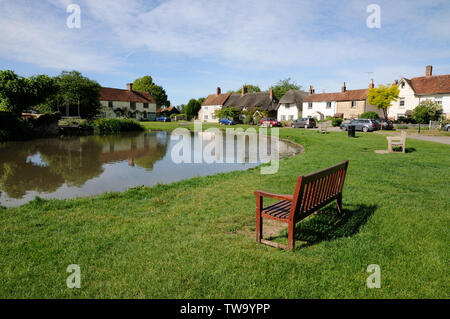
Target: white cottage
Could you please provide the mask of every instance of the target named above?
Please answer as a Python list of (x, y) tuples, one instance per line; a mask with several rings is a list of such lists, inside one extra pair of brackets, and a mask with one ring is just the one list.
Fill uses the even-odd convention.
[(230, 93), (221, 94), (221, 88), (217, 86), (216, 94), (212, 94), (208, 96), (202, 104), (201, 108), (198, 114), (198, 119), (204, 122), (209, 122), (218, 123), (219, 121), (215, 114), (215, 111), (222, 108), (230, 96), (232, 94)]
[(426, 75), (423, 77), (417, 77), (409, 79), (403, 78), (398, 82), (399, 88), (399, 99), (391, 104), (388, 110), (388, 117), (392, 119), (397, 119), (400, 117), (404, 117), (423, 101), (427, 99), (438, 103), (442, 105), (444, 114), (448, 118), (450, 118), (450, 74), (433, 76), (432, 73), (432, 66), (430, 65), (426, 67)]
[(100, 89), (100, 101), (102, 108), (101, 115), (105, 118), (116, 118), (125, 117), (140, 120), (148, 120), (152, 121), (156, 119), (156, 102), (150, 94), (146, 92), (140, 92), (132, 90), (132, 85), (130, 82), (127, 86), (127, 90), (103, 87)]
[(303, 103), (304, 98), (307, 96), (307, 92), (297, 90), (290, 90), (285, 93), (279, 102), (277, 110), (277, 121), (292, 121), (302, 117)]
[(336, 112), (337, 101), (337, 93), (327, 93), (315, 94), (314, 86), (310, 86), (309, 94), (303, 101), (303, 113), (302, 117), (306, 118), (309, 117), (313, 117), (319, 120), (322, 120), (329, 116), (333, 116)]

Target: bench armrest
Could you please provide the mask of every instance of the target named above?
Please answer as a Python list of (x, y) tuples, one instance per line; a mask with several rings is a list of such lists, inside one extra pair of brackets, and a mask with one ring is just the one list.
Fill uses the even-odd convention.
[(275, 194), (270, 193), (263, 191), (255, 191), (254, 194), (255, 196), (260, 197), (265, 197), (282, 200), (293, 201), (293, 195)]

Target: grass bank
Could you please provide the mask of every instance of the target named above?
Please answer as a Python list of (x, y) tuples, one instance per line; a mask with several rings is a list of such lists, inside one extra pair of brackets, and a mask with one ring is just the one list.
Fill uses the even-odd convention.
[[(306, 151), (299, 156), (283, 159), (277, 175), (260, 175), (259, 169), (222, 174), (152, 187), (137, 187), (123, 193), (113, 193), (82, 199), (45, 201), (37, 200), (18, 208), (0, 209), (0, 298), (6, 298), (332, 298), (449, 298), (449, 279), (448, 272), (450, 173), (449, 145), (407, 139), (407, 154), (375, 154), (374, 150), (387, 148), (386, 138), (380, 134), (357, 133), (358, 138), (350, 139), (342, 132), (321, 135), (313, 131), (286, 128), (280, 130), (280, 136), (302, 144)], [(344, 217), (336, 218), (334, 203), (297, 225), (297, 250), (293, 253), (255, 244), (254, 240), (255, 206), (254, 190), (259, 189), (279, 193), (292, 193), (297, 176), (327, 167), (348, 158), (350, 163), (344, 191)], [(68, 264), (80, 264), (82, 276), (81, 289), (67, 289), (66, 283)], [(381, 266), (381, 289), (366, 288), (367, 268), (371, 263)], [(286, 242), (287, 232), (274, 224), (269, 227), (278, 241)], [(173, 123), (148, 123), (147, 127), (153, 129), (173, 129)]]

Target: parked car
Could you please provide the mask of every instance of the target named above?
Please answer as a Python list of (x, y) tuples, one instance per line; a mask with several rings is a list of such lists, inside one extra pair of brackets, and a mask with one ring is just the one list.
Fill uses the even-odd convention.
[(223, 125), (233, 125), (237, 124), (232, 120), (227, 118), (224, 118), (220, 119), (219, 123)]
[(369, 132), (377, 130), (380, 128), (380, 123), (376, 121), (378, 120), (366, 119), (354, 119), (349, 122), (343, 122), (340, 126), (341, 129), (347, 131), (349, 125), (355, 126), (355, 130), (358, 131)]
[(267, 123), (269, 127), (277, 126), (281, 126), (281, 122), (280, 122), (273, 118), (263, 118), (261, 119), (259, 124), (262, 125), (263, 123)]
[(448, 124), (446, 124), (443, 129), (445, 131), (450, 132), (450, 123)]
[(21, 113), (30, 114), (40, 114), (40, 112), (35, 110), (26, 110)]
[(313, 118), (300, 118), (294, 121), (293, 122), (291, 126), (294, 128), (306, 128), (304, 129), (311, 128), (315, 128), (316, 126), (316, 120)]
[(165, 122), (169, 122), (172, 120), (168, 117), (158, 117), (157, 116), (156, 121)]
[(379, 119), (375, 120), (379, 123), (381, 129), (381, 122), (382, 124), (382, 129), (385, 130), (389, 130), (393, 129), (394, 125), (393, 127), (393, 122), (389, 120), (385, 119)]

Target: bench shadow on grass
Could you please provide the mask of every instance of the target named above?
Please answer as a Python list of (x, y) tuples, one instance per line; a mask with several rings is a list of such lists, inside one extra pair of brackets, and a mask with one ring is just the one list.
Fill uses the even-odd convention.
[[(349, 237), (357, 233), (375, 211), (377, 207), (376, 205), (356, 205), (344, 207), (342, 216), (337, 215), (336, 205), (334, 204), (326, 207), (304, 220), (297, 223), (295, 232), (296, 248), (302, 248), (325, 241), (329, 241), (343, 237)], [(288, 234), (286, 229), (280, 235), (271, 237), (270, 240), (274, 240), (283, 238), (283, 241), (287, 240)]]

